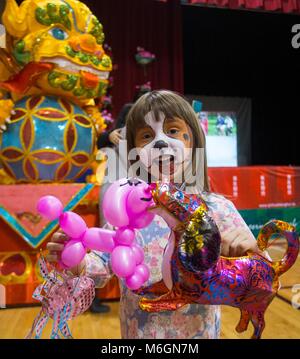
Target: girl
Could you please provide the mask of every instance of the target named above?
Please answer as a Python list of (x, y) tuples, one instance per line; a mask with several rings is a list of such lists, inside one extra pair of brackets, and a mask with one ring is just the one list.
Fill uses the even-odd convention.
[[(126, 132), (128, 151), (137, 148), (138, 160), (130, 162), (139, 164), (140, 176), (155, 179), (163, 179), (167, 176), (173, 181), (183, 188), (186, 181), (198, 168), (195, 158), (196, 148), (204, 150), (203, 169), (197, 176), (203, 175), (202, 187), (197, 184), (192, 188), (200, 194), (208, 205), (210, 216), (215, 220), (222, 237), (222, 244), (221, 251), (223, 256), (242, 256), (248, 251), (258, 251), (256, 241), (251, 232), (231, 202), (223, 197), (210, 192), (207, 173), (205, 147), (205, 137), (195, 113), (187, 101), (180, 96), (170, 91), (162, 90), (148, 93), (141, 97), (133, 106), (128, 116), (126, 124)], [(134, 294), (121, 283), (120, 317), (122, 338), (158, 338), (163, 339), (218, 338), (220, 327), (220, 310), (219, 306), (192, 304), (173, 312), (152, 313), (144, 312), (138, 306), (139, 296)], [(150, 268), (151, 274), (149, 284), (157, 282), (161, 279), (161, 271), (164, 249), (167, 244), (170, 231), (163, 219), (156, 216), (151, 224), (137, 233), (137, 240), (145, 249), (145, 261)], [(87, 275), (93, 278), (97, 287), (103, 287), (113, 275), (109, 266), (108, 256), (98, 252), (91, 252), (86, 256), (84, 261), (79, 267), (72, 269), (73, 273), (81, 273), (83, 269)], [(63, 248), (62, 242), (66, 239), (63, 233), (55, 233), (47, 247), (49, 251), (48, 260), (54, 262), (58, 261), (60, 252)], [(165, 162), (169, 163), (167, 174), (165, 172)], [(191, 152), (192, 156), (186, 156), (184, 152)]]

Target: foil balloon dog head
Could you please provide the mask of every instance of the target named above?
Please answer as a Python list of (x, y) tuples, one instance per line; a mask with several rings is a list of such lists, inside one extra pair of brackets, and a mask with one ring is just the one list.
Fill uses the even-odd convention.
[[(258, 254), (253, 253), (242, 257), (230, 258), (220, 256), (220, 248), (221, 238), (216, 224), (208, 214), (205, 202), (197, 195), (188, 195), (177, 189), (173, 184), (164, 183), (158, 184), (152, 195), (157, 206), (152, 210), (164, 218), (172, 230), (163, 262), (163, 280), (148, 287), (140, 289), (137, 293), (145, 296), (140, 301), (140, 308), (149, 312), (155, 312), (178, 309), (188, 304), (196, 303), (217, 305), (224, 304), (239, 308), (241, 312), (241, 317), (236, 329), (239, 333), (245, 331), (250, 320), (254, 327), (253, 338), (260, 338), (265, 325), (264, 314), (267, 308), (276, 294), (279, 286), (279, 276), (285, 272), (294, 264), (299, 252), (299, 239), (294, 227), (287, 223), (277, 220), (273, 220), (264, 225), (258, 236), (258, 247), (262, 250), (266, 249), (269, 238), (275, 234), (286, 238), (288, 246), (286, 253), (282, 260), (273, 262)], [(148, 298), (147, 294), (151, 294), (152, 298)]]

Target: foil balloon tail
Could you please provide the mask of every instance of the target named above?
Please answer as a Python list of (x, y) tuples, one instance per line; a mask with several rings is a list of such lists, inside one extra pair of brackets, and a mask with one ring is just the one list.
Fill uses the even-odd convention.
[(95, 293), (94, 283), (92, 279), (84, 276), (77, 277), (68, 275), (66, 272), (59, 273), (53, 268), (49, 272), (45, 258), (41, 255), (39, 259), (39, 265), (41, 274), (44, 279), (44, 283), (38, 286), (33, 294), (33, 298), (41, 302), (42, 307), (34, 321), (31, 329), (25, 339), (33, 338), (37, 339), (41, 338), (44, 329), (50, 318), (53, 322), (50, 339), (58, 339), (62, 338), (71, 339), (72, 335), (67, 322), (86, 311), (89, 307), (94, 299)]
[(221, 237), (217, 225), (208, 214), (207, 208), (200, 196), (188, 195), (179, 190), (173, 184), (159, 184), (153, 192), (153, 196), (157, 206), (156, 213), (163, 217), (171, 228), (169, 241), (172, 251), (166, 249), (165, 253), (172, 253), (167, 260), (169, 264), (170, 282), (167, 276), (163, 276), (163, 280), (148, 287), (142, 288), (135, 292), (143, 296), (140, 302), (140, 309), (150, 312), (155, 312), (175, 310), (192, 303), (219, 305), (229, 305), (240, 309), (241, 315), (240, 320), (236, 327), (236, 331), (240, 333), (246, 330), (250, 321), (254, 328), (253, 339), (260, 338), (265, 327), (264, 314), (279, 289), (279, 276), (288, 270), (296, 261), (299, 251), (299, 237), (294, 227), (286, 222), (275, 220), (269, 221), (261, 230), (258, 236), (258, 248), (263, 251), (267, 248), (269, 240), (273, 235), (287, 239), (287, 250), (282, 260), (275, 262), (270, 261), (260, 254), (251, 253), (244, 257), (229, 258), (220, 256), (220, 249)]

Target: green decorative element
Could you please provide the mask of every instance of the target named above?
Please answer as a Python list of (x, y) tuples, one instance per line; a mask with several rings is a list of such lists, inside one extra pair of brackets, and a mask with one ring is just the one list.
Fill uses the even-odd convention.
[(83, 96), (86, 91), (86, 90), (85, 88), (81, 86), (82, 87), (76, 88), (73, 92), (73, 94), (77, 97)]
[(93, 26), (92, 30), (89, 33), (95, 37), (97, 42), (99, 45), (103, 44), (105, 37), (103, 31), (103, 27), (102, 25), (99, 21), (94, 15), (92, 19)]
[(89, 60), (89, 55), (88, 55), (84, 53), (80, 52), (78, 55), (79, 60), (84, 63), (87, 63)]
[(98, 94), (97, 97), (100, 97), (105, 95), (107, 90), (107, 84), (102, 82), (100, 82), (98, 90)]
[(96, 96), (96, 90), (90, 89), (89, 88), (86, 92), (86, 98), (95, 98)]
[(55, 71), (53, 71), (48, 74), (48, 82), (52, 87), (57, 88), (60, 86), (60, 78), (61, 74)]
[[(74, 51), (71, 46), (65, 46), (66, 54), (73, 58), (75, 58), (77, 57), (81, 62), (86, 64), (86, 63), (90, 62), (96, 66), (98, 66), (101, 64), (101, 60), (96, 56), (87, 54), (80, 51)], [(111, 63), (108, 57), (107, 60), (103, 61), (108, 65), (105, 66), (108, 67), (112, 64)]]
[(35, 17), (38, 22), (43, 25), (48, 26), (55, 24), (60, 24), (64, 26), (69, 30), (71, 30), (71, 22), (69, 18), (70, 9), (66, 5), (62, 5), (58, 6), (52, 3), (48, 3), (46, 7), (46, 8), (37, 7), (35, 13)]
[(69, 8), (67, 5), (61, 5), (60, 8), (59, 12), (60, 12), (61, 19), (63, 19), (63, 23), (67, 29), (71, 30), (71, 22), (69, 18), (70, 9)]
[(99, 66), (101, 62), (101, 60), (97, 57), (93, 55), (90, 55), (90, 60), (95, 66)]
[(50, 18), (47, 18), (47, 11), (45, 9), (38, 7), (35, 12), (35, 16), (37, 21), (41, 24), (46, 26), (50, 26), (52, 22), (51, 22)]
[(105, 56), (103, 57), (101, 62), (102, 66), (107, 68), (111, 67), (111, 61), (109, 57), (107, 56)]
[(74, 51), (71, 46), (67, 45), (65, 49), (66, 49), (66, 53), (71, 57), (74, 58), (77, 54), (78, 53)]
[[(48, 82), (51, 87), (56, 88), (60, 88), (66, 91), (72, 91), (73, 95), (77, 97), (82, 97), (90, 99), (103, 96), (106, 92), (107, 88), (107, 84), (100, 81), (98, 88), (92, 89), (84, 86), (84, 80), (78, 75), (72, 74), (68, 74), (57, 71), (51, 71), (48, 75)], [(79, 85), (76, 87), (77, 83)]]
[(78, 76), (74, 75), (67, 75), (67, 79), (61, 83), (61, 88), (66, 91), (69, 91), (73, 90), (76, 85), (76, 84), (78, 81)]
[(49, 83), (51, 87), (57, 88), (61, 88), (66, 91), (72, 91), (76, 85), (79, 77), (76, 75), (70, 75), (58, 72), (59, 71), (53, 71), (49, 73), (48, 78), (48, 83)]
[(96, 98), (97, 94), (97, 90), (95, 89), (89, 89), (87, 88), (81, 83), (80, 87), (75, 88), (75, 91), (74, 89), (73, 94), (77, 97), (83, 97), (83, 96), (88, 99)]
[(55, 24), (60, 23), (60, 17), (58, 13), (57, 12), (57, 7), (56, 5), (52, 3), (48, 3), (47, 6), (47, 13), (52, 24), (55, 23)]
[(31, 58), (30, 52), (29, 51), (25, 51), (25, 41), (23, 40), (21, 40), (16, 43), (16, 44), (13, 51), (13, 55), (16, 60), (18, 63), (19, 64), (23, 66), (29, 63)]
[(300, 232), (300, 207), (290, 207), (286, 208), (266, 208), (243, 210), (238, 210), (247, 224), (253, 233), (256, 238), (259, 232), (259, 231), (263, 225), (272, 219), (276, 219), (285, 221), (295, 226), (298, 233)]

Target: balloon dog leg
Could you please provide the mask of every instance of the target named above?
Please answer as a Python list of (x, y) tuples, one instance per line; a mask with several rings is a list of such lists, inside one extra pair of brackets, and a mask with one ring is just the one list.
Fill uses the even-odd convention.
[(242, 308), (240, 309), (241, 313), (240, 319), (239, 322), (235, 328), (238, 333), (241, 333), (247, 330), (249, 322), (253, 323), (254, 330), (253, 334), (251, 338), (254, 339), (260, 339), (265, 326), (264, 314), (268, 306), (260, 306), (260, 308), (259, 309), (255, 308), (248, 309)]
[(169, 289), (166, 286), (163, 280), (160, 280), (160, 281), (151, 285), (147, 287), (143, 287), (133, 292), (136, 293), (134, 294), (141, 295), (149, 294), (162, 295), (168, 293)]
[(264, 315), (265, 311), (256, 311), (251, 314), (251, 321), (253, 325), (254, 329), (254, 332), (251, 338), (252, 339), (260, 339), (265, 326), (265, 324)]
[(150, 312), (170, 311), (174, 311), (190, 303), (177, 291), (175, 287), (173, 287), (172, 290), (158, 298), (152, 299), (146, 298), (142, 298), (139, 303), (140, 308), (145, 311)]
[(240, 309), (241, 314), (239, 322), (235, 328), (238, 333), (241, 333), (247, 330), (249, 322), (251, 318), (251, 316), (248, 310), (242, 309)]

